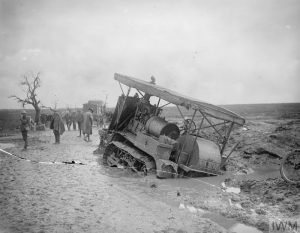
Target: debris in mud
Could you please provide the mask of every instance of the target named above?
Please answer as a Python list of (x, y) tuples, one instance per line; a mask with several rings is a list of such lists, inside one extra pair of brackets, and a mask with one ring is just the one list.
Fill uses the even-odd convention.
[(265, 147), (250, 147), (243, 151), (245, 152), (243, 153), (247, 154), (242, 157), (246, 158), (250, 158), (249, 154), (250, 155), (254, 155), (252, 154), (260, 155), (267, 154), (278, 158), (282, 158), (283, 156), (281, 155), (286, 153), (285, 152), (278, 148), (276, 148), (269, 146), (266, 145)]
[(67, 164), (75, 164), (84, 165), (82, 162), (78, 161), (76, 161), (72, 160), (71, 162), (67, 161), (62, 161), (62, 163)]
[(182, 203), (180, 203), (179, 208), (180, 209), (185, 209), (185, 205)]
[(275, 129), (275, 132), (279, 132), (293, 129), (287, 125), (281, 125)]
[(152, 188), (157, 188), (157, 185), (154, 183), (153, 183), (149, 186)]
[(238, 187), (227, 187), (225, 184), (225, 182), (222, 182), (221, 185), (222, 185), (222, 189), (224, 192), (233, 193), (239, 194), (240, 192), (240, 188)]
[(240, 188), (236, 187), (226, 187), (226, 191), (225, 189), (226, 192), (239, 194), (240, 192)]
[[(241, 192), (240, 187), (234, 187), (236, 183), (235, 180), (234, 180), (230, 178), (226, 178), (224, 181), (224, 182), (221, 183), (222, 189), (223, 190), (226, 192), (231, 193), (239, 194)], [(227, 183), (227, 187), (226, 185)], [(231, 186), (228, 186), (229, 185)]]
[(241, 201), (241, 197), (238, 195), (233, 195), (232, 194), (231, 199), (233, 202), (237, 202)]
[(232, 139), (229, 144), (233, 145), (235, 141), (241, 141), (240, 145), (236, 149), (228, 161), (226, 167), (227, 171), (231, 171), (235, 174), (247, 174), (251, 173), (250, 169), (255, 169), (266, 165), (275, 167), (280, 165), (280, 160), (287, 154), (300, 146), (300, 120), (297, 119), (293, 120), (282, 119), (278, 120), (272, 119), (267, 119), (264, 121), (254, 119), (256, 120), (248, 120), (246, 126), (249, 130), (244, 130), (241, 128), (232, 134)]
[[(265, 203), (272, 206), (278, 206), (280, 212), (289, 214), (293, 215), (297, 215), (299, 210), (300, 199), (299, 195), (300, 191), (300, 186), (295, 185), (291, 185), (285, 182), (278, 178), (271, 179), (270, 178), (265, 180), (260, 181), (252, 180), (248, 180), (242, 181), (240, 186), (243, 193), (247, 194), (250, 199), (252, 204), (258, 205), (262, 203)], [(261, 210), (256, 210), (260, 213), (263, 214), (265, 213)], [(250, 203), (244, 203), (244, 205), (249, 204), (250, 207)]]
[(278, 154), (281, 152), (275, 151), (271, 148), (267, 148), (259, 147), (256, 149), (256, 154), (260, 155), (262, 154), (266, 154), (276, 157), (281, 158), (282, 156)]
[(235, 173), (248, 174), (252, 172), (252, 169), (248, 167), (248, 165), (239, 158), (234, 158), (229, 160), (226, 165), (226, 169), (227, 171), (231, 171)]
[(266, 213), (267, 213), (265, 209), (261, 208), (257, 208), (256, 210), (255, 208), (255, 212), (260, 215), (266, 215)]
[(245, 150), (245, 154), (242, 155), (242, 157), (246, 159), (250, 159), (252, 154), (253, 153), (246, 152)]
[(197, 209), (195, 207), (187, 205), (186, 207), (189, 212), (193, 213), (197, 213)]
[[(289, 132), (285, 132), (270, 134), (269, 137), (272, 141), (272, 144), (279, 145), (279, 146), (285, 148), (286, 146), (288, 150), (292, 149), (297, 148), (300, 146), (300, 141), (299, 134), (298, 134), (294, 131), (290, 132), (289, 130)], [(300, 130), (298, 130), (299, 131), (300, 133)]]
[(269, 137), (273, 139), (276, 139), (277, 138), (277, 134), (270, 134)]
[(249, 200), (246, 200), (242, 201), (240, 205), (244, 208), (252, 208), (253, 207), (253, 203)]
[(230, 206), (235, 208), (238, 209), (243, 209), (243, 208), (240, 203), (232, 203), (232, 199), (228, 199), (229, 203)]
[(186, 209), (190, 212), (193, 213), (197, 213), (199, 211), (200, 212), (204, 212), (200, 209), (198, 209), (193, 206), (189, 205), (186, 205), (182, 203), (180, 203), (179, 208), (179, 209), (183, 209), (181, 210)]
[(269, 231), (269, 222), (267, 220), (261, 219), (255, 224), (255, 226), (256, 228), (261, 230), (264, 231)]

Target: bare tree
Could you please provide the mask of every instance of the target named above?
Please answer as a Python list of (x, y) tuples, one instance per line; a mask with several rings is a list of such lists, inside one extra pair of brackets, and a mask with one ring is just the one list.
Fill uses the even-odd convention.
[(40, 87), (41, 83), (40, 76), (39, 78), (40, 73), (35, 74), (37, 75), (32, 75), (33, 80), (32, 81), (28, 79), (29, 78), (25, 75), (24, 74), (23, 81), (20, 83), (22, 87), (26, 87), (25, 88), (23, 91), (26, 93), (26, 97), (25, 98), (21, 98), (15, 95), (10, 96), (9, 98), (13, 98), (17, 100), (17, 102), (21, 103), (23, 106), (24, 107), (26, 105), (31, 105), (34, 107), (35, 111), (35, 121), (37, 125), (39, 124), (40, 120), (41, 109), (40, 104), (41, 103), (39, 99), (38, 101), (36, 90)]

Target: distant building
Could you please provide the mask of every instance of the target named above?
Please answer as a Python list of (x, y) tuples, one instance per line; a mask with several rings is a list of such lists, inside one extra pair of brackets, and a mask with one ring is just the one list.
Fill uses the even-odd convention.
[(86, 110), (87, 112), (89, 108), (92, 108), (95, 115), (96, 114), (100, 114), (104, 104), (102, 100), (89, 100), (88, 103), (83, 104), (83, 109), (84, 113)]

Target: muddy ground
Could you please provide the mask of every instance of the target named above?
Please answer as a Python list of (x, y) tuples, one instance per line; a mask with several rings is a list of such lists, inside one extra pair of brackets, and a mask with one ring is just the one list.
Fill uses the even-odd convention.
[[(102, 156), (93, 154), (99, 141), (95, 128), (92, 139), (89, 143), (78, 137), (76, 131), (68, 131), (63, 135), (60, 145), (53, 145), (54, 138), (51, 131), (39, 132), (30, 132), (28, 151), (22, 151), (23, 144), (20, 133), (14, 136), (0, 138), (0, 147), (24, 159), (0, 152), (0, 232), (228, 232), (268, 232), (269, 222), (273, 219), (300, 219), (300, 187), (296, 185), (289, 185), (280, 178), (279, 165), (282, 156), (295, 148), (299, 148), (300, 120), (294, 119), (250, 119), (244, 127), (238, 129), (233, 133), (230, 146), (240, 139), (240, 145), (230, 158), (226, 171), (223, 176), (214, 177), (188, 178), (161, 180), (152, 175), (144, 177), (123, 169), (103, 167)], [(61, 163), (75, 161), (76, 165)]]

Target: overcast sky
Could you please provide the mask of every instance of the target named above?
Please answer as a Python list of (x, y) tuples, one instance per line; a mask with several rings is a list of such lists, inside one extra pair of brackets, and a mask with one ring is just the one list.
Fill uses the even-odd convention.
[(115, 72), (150, 81), (150, 76), (154, 75), (158, 84), (204, 101), (217, 104), (300, 102), (300, 66), (299, 62), (300, 56), (300, 0), (204, 0), (184, 1), (166, 0), (135, 0), (131, 1), (119, 0), (78, 0), (74, 1), (60, 0), (0, 0), (0, 108), (20, 108), (19, 104), (7, 97), (12, 94), (23, 95), (19, 84), (24, 74), (40, 72), (42, 83), (39, 94), (44, 105), (53, 106), (56, 100), (59, 107), (77, 107), (91, 99), (104, 99), (108, 94), (108, 104), (113, 107), (120, 92), (119, 85), (113, 78)]

